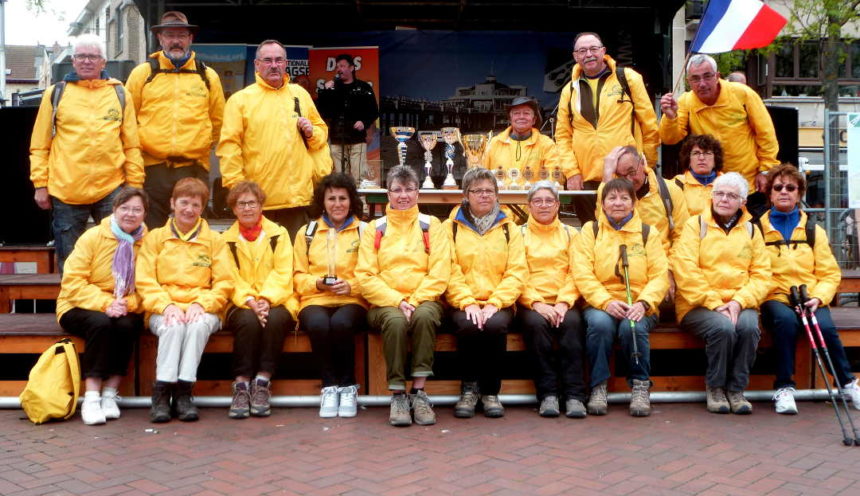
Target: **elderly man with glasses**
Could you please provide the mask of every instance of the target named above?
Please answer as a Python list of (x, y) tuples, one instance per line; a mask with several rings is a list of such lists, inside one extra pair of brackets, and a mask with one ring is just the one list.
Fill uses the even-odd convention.
[[(767, 185), (766, 172), (779, 163), (777, 159), (778, 144), (772, 120), (759, 95), (747, 85), (721, 80), (715, 59), (707, 55), (698, 54), (690, 57), (686, 69), (688, 82), (691, 89), (676, 100), (672, 93), (665, 94), (660, 102), (663, 115), (660, 121), (660, 137), (665, 144), (676, 144), (690, 134), (709, 134), (717, 138), (722, 145), (724, 153), (724, 172), (738, 172), (748, 181), (751, 190), (765, 193)], [(765, 199), (762, 195), (747, 202), (747, 209), (756, 214), (762, 213)]]

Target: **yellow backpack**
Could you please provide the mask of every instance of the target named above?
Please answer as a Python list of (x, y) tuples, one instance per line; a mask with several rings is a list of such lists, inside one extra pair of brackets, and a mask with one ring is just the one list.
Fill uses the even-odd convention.
[(40, 424), (52, 419), (67, 419), (73, 416), (76, 410), (79, 395), (81, 374), (79, 360), (74, 344), (70, 339), (65, 338), (48, 348), (41, 356), (30, 372), (28, 381), (24, 390), (19, 397), (22, 408), (33, 423)]

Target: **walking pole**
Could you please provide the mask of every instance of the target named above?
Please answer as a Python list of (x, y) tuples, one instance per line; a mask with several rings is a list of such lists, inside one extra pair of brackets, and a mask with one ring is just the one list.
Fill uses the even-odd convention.
[[(830, 374), (832, 378), (834, 390), (839, 391), (839, 396), (850, 426), (854, 434), (854, 444), (860, 447), (860, 436), (853, 422), (845, 396), (840, 390), (835, 367), (833, 363), (825, 340), (814, 312), (805, 305), (809, 298), (806, 284), (799, 286), (800, 294), (800, 302), (803, 308), (807, 311), (820, 343), (820, 347), (822, 350), (829, 368)], [(822, 380), (827, 381), (825, 375)]]
[(843, 444), (850, 447), (854, 442), (847, 430), (845, 426), (833, 391), (829, 383), (826, 379), (826, 374), (822, 360), (815, 340), (810, 329), (809, 323), (801, 301), (797, 286), (790, 287), (790, 295), (791, 303), (794, 307), (797, 313), (799, 313), (817, 362), (820, 372), (825, 379), (825, 385), (843, 435)]
[[(620, 247), (620, 255), (624, 276), (627, 302), (628, 306), (632, 306), (633, 304), (629, 280), (629, 270), (628, 272), (629, 264), (627, 254), (627, 246), (623, 243)], [(630, 324), (631, 331), (633, 342), (633, 351), (632, 356), (636, 365), (639, 365), (639, 357), (642, 355), (639, 353), (636, 335), (636, 325), (631, 319), (627, 319)]]

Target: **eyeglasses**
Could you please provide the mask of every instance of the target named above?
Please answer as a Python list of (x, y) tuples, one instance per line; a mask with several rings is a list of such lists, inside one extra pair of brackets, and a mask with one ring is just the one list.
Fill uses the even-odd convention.
[(541, 206), (545, 206), (549, 207), (553, 206), (558, 202), (554, 199), (532, 199), (530, 203), (533, 205), (540, 207)]
[(741, 196), (735, 193), (728, 192), (722, 191), (713, 191), (713, 197), (719, 200), (724, 198), (733, 201), (739, 201), (741, 198)]
[(694, 151), (689, 154), (693, 157), (697, 158), (706, 157), (710, 157), (714, 155), (714, 151)]
[(281, 65), (286, 63), (288, 61), (284, 58), (272, 58), (266, 57), (268, 58), (256, 59), (260, 62), (265, 65)]
[(407, 188), (402, 188), (392, 189), (388, 192), (394, 195), (409, 194), (411, 194), (417, 192), (417, 188), (413, 187), (409, 187)]
[(590, 47), (585, 47), (578, 49), (574, 50), (575, 53), (579, 55), (584, 55), (588, 53), (598, 53), (601, 49), (605, 48), (602, 46), (594, 46)]
[(798, 190), (798, 186), (794, 184), (785, 184), (779, 183), (774, 185), (773, 184), (772, 189), (777, 192), (781, 192), (784, 188), (788, 193), (794, 192)]
[(169, 40), (185, 40), (189, 38), (190, 38), (190, 33), (184, 32), (180, 33), (161, 33), (161, 36)]
[(104, 58), (100, 55), (92, 54), (75, 54), (74, 53), (73, 58), (78, 61), (98, 61)]
[(116, 209), (121, 214), (128, 214), (130, 213), (135, 215), (139, 215), (144, 213), (143, 207), (137, 207), (121, 206)]
[(491, 196), (495, 194), (495, 190), (491, 189), (470, 189), (467, 193), (472, 194), (478, 196)]
[(259, 206), (259, 202), (257, 201), (237, 201), (236, 205), (240, 209), (255, 209)]
[(699, 77), (698, 75), (688, 76), (688, 81), (692, 84), (697, 84), (703, 81), (708, 82), (713, 81), (716, 77), (716, 73), (707, 73)]

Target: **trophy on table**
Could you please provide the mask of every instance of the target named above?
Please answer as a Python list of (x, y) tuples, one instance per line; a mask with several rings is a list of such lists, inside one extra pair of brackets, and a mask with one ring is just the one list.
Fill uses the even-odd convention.
[(538, 171), (538, 180), (540, 181), (544, 181), (549, 180), (550, 174), (549, 170), (546, 168), (545, 164), (541, 164)]
[(326, 242), (327, 264), (327, 273), (324, 277), (323, 284), (331, 286), (337, 282), (336, 270), (337, 235), (337, 230), (334, 228), (330, 228), (327, 232)]
[(528, 190), (532, 185), (534, 178), (534, 173), (532, 169), (529, 165), (525, 165), (523, 169), (523, 173), (522, 174), (524, 182), (523, 185), (524, 189)]
[(508, 189), (513, 190), (518, 190), (523, 189), (523, 185), (519, 182), (520, 176), (520, 170), (514, 167), (507, 170), (508, 180)]
[(425, 167), (425, 179), (420, 189), (433, 189), (434, 185), (430, 176), (432, 164), (432, 150), (436, 145), (438, 141), (439, 133), (438, 131), (418, 131), (419, 141), (424, 149)]
[(415, 128), (406, 126), (393, 126), (389, 128), (391, 134), (398, 143), (397, 148), (398, 151), (399, 165), (405, 165), (405, 161), (407, 152), (407, 147), (406, 142), (415, 134)]
[(556, 187), (561, 189), (563, 185), (564, 177), (561, 170), (559, 166), (555, 166), (552, 173), (552, 179), (556, 186)]
[(484, 152), (488, 142), (487, 136), (483, 134), (468, 134), (461, 137), (464, 150), (464, 154), (467, 158), (468, 168), (480, 167)]
[(505, 170), (500, 163), (493, 172), (496, 179), (498, 189), (501, 190), (505, 189), (505, 175), (506, 177)]
[(453, 175), (453, 167), (454, 165), (453, 158), (455, 154), (455, 144), (461, 140), (460, 135), (460, 130), (456, 127), (445, 127), (441, 129), (442, 137), (446, 144), (445, 152), (447, 173), (443, 185), (442, 189), (457, 189), (457, 185)]
[(377, 179), (381, 177), (382, 165), (382, 161), (378, 159), (367, 160), (367, 166), (365, 170), (365, 177), (361, 179), (360, 186), (361, 189), (376, 189), (381, 188)]

